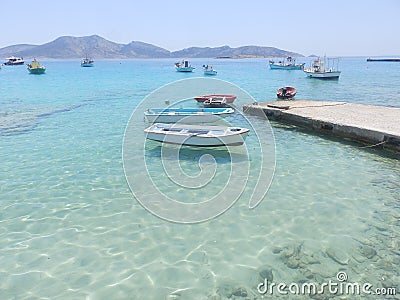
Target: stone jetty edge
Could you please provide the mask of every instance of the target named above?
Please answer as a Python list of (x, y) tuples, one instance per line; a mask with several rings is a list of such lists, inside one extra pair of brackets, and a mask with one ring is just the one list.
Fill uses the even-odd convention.
[(277, 101), (247, 104), (243, 106), (244, 113), (256, 115), (263, 113), (268, 117), (268, 119), (305, 128), (310, 130), (348, 139), (365, 144), (369, 147), (378, 147), (400, 153), (400, 108), (378, 106), (359, 104), (344, 102), (320, 101), (306, 100), (287, 100), (283, 101)]

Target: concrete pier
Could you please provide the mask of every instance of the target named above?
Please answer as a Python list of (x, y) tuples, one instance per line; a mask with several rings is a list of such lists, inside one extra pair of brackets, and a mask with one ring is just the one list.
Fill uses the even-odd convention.
[(293, 100), (289, 101), (278, 101), (248, 104), (243, 106), (243, 112), (251, 114), (259, 114), (262, 110), (269, 119), (306, 128), (357, 141), (373, 146), (400, 152), (400, 108), (396, 108), (377, 106), (341, 102), (298, 100)]

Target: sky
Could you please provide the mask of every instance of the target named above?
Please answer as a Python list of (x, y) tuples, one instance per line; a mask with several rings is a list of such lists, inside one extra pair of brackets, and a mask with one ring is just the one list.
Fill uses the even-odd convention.
[(95, 1), (83, 0), (22, 0), (16, 1), (2, 0), (0, 24), (0, 48), (15, 44), (41, 44), (49, 42), (60, 36), (86, 36), (96, 34), (114, 42), (127, 44), (132, 41), (140, 41), (150, 43), (172, 51), (194, 46), (211, 47), (227, 45), (234, 47), (248, 45), (269, 46), (306, 55), (351, 56), (400, 56), (400, 0), (245, 0), (140, 0), (99, 0)]

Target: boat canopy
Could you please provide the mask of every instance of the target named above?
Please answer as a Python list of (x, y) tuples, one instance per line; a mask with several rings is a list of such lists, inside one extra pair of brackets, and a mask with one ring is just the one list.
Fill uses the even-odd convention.
[(31, 68), (40, 68), (40, 65), (38, 61), (34, 60), (30, 65)]

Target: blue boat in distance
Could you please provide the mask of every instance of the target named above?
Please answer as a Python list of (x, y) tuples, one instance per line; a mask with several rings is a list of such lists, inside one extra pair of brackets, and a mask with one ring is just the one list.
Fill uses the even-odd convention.
[(217, 75), (217, 71), (213, 68), (213, 66), (206, 64), (208, 65), (203, 65), (204, 75), (209, 75), (214, 76), (212, 75)]
[(291, 70), (302, 70), (304, 67), (305, 63), (300, 64), (296, 64), (295, 59), (289, 56), (286, 59), (276, 62), (272, 60), (269, 61), (269, 63), (270, 69), (274, 69)]
[(182, 62), (179, 62), (175, 63), (176, 71), (181, 72), (194, 72), (192, 71), (196, 68), (191, 66), (190, 61), (183, 59)]
[(152, 109), (148, 109), (144, 114), (147, 120), (152, 123), (158, 122), (165, 123), (175, 123), (179, 122), (184, 123), (203, 123), (214, 122), (218, 120), (225, 115), (228, 115), (234, 113), (234, 108), (165, 108), (167, 109), (159, 108), (154, 108)]

